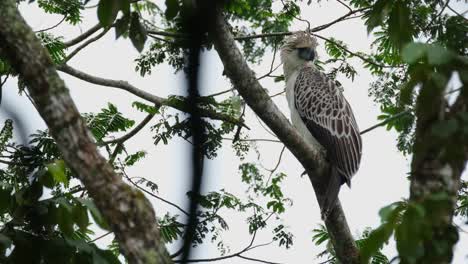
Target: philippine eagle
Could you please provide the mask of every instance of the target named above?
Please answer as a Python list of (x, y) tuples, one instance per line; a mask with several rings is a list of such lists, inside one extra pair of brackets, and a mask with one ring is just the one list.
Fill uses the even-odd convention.
[(306, 140), (316, 146), (321, 145), (326, 152), (327, 159), (331, 166), (330, 178), (325, 197), (321, 199), (321, 206), (322, 216), (326, 217), (334, 206), (336, 202), (340, 187), (344, 183), (350, 186), (352, 177), (358, 170), (361, 158), (362, 143), (358, 127), (351, 108), (342, 93), (342, 88), (315, 66), (314, 62), (317, 57), (316, 49), (317, 43), (316, 39), (308, 33), (302, 31), (295, 33), (287, 39), (281, 49), (281, 56), (286, 84), (286, 95), (291, 114), (291, 119), (293, 124)]

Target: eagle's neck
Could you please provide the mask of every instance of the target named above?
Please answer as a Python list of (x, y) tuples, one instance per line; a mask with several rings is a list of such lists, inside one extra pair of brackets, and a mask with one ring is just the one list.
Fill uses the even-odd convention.
[(286, 82), (287, 81), (294, 75), (298, 76), (295, 73), (299, 72), (302, 68), (307, 67), (314, 67), (314, 66), (313, 62), (309, 61), (306, 62), (302, 61), (295, 61), (291, 62), (287, 62), (283, 63), (283, 69), (285, 77)]

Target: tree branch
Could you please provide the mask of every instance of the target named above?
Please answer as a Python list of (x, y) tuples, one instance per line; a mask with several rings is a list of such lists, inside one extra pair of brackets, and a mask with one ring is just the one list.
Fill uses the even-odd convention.
[(126, 134), (119, 138), (114, 139), (106, 141), (101, 142), (99, 145), (104, 145), (113, 144), (118, 143), (116, 144), (121, 144), (135, 135), (149, 123), (154, 116), (156, 114), (149, 114), (132, 130)]
[(361, 135), (365, 134), (381, 126), (383, 126), (392, 121), (410, 113), (412, 111), (408, 110), (407, 110), (394, 115), (386, 119), (381, 122), (374, 125), (366, 129), (361, 131), (360, 134)]
[(80, 115), (64, 83), (60, 78), (47, 51), (21, 16), (16, 7), (16, 0), (4, 0), (0, 11), (0, 53), (21, 76), (38, 108), (40, 114), (47, 125), (60, 150), (67, 165), (76, 173), (114, 233), (120, 245), (122, 252), (130, 263), (172, 263), (158, 230), (154, 211), (150, 203), (141, 192), (124, 183), (108, 163), (99, 153), (87, 127)]
[(64, 22), (67, 17), (68, 16), (63, 16), (63, 17), (59, 22), (54, 25), (47, 28), (35, 31), (35, 33), (38, 33), (47, 31), (53, 29), (57, 27)]
[(95, 37), (88, 40), (74, 50), (66, 57), (62, 63), (65, 64), (79, 52), (90, 44), (98, 40), (102, 37), (108, 32), (110, 28), (106, 28), (108, 29), (105, 29), (99, 34), (95, 36)]
[(447, 3), (447, 8), (457, 15), (458, 16), (462, 18), (466, 21), (468, 21), (468, 19), (462, 14), (458, 12), (449, 5)]
[[(220, 13), (213, 22), (210, 34), (214, 42), (214, 45), (223, 63), (226, 73), (239, 93), (256, 114), (261, 118), (296, 157), (305, 168), (311, 180), (317, 196), (317, 200), (321, 201), (325, 194), (328, 183), (328, 175), (329, 167), (324, 158), (323, 154), (318, 147), (309, 145), (293, 127), (273, 102), (265, 90), (256, 79), (255, 74), (248, 66), (240, 51), (237, 47), (235, 41), (223, 16)], [(353, 238), (351, 234), (339, 201), (338, 201), (335, 207), (327, 218), (325, 222), (339, 260), (343, 263), (359, 263), (359, 253)]]
[(102, 27), (100, 23), (97, 24), (82, 34), (73, 39), (70, 40), (64, 43), (65, 47), (67, 47), (67, 48), (77, 44), (87, 38), (94, 33), (101, 29)]
[[(168, 106), (183, 112), (189, 112), (189, 108), (183, 104), (179, 104), (172, 102), (168, 99), (157, 96), (140, 89), (132, 85), (125, 81), (119, 80), (106, 79), (88, 74), (77, 69), (71, 67), (65, 64), (64, 64), (57, 67), (58, 70), (66, 73), (84, 81), (99, 85), (108, 87), (121, 89), (126, 91), (136, 96), (146, 100), (153, 103), (158, 107), (164, 106)], [(237, 125), (241, 125), (248, 128), (245, 124), (243, 119), (238, 119), (229, 115), (224, 114), (216, 111), (204, 108), (201, 108), (200, 111), (202, 117), (210, 118), (215, 120), (219, 120), (231, 123)]]

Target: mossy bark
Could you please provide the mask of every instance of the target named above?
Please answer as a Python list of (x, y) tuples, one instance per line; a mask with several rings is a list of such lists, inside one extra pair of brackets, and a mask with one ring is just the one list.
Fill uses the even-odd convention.
[(88, 191), (111, 228), (119, 242), (122, 252), (130, 263), (172, 263), (159, 233), (154, 212), (150, 203), (141, 192), (130, 187), (123, 182), (120, 176), (116, 174), (108, 163), (99, 153), (87, 127), (80, 115), (63, 81), (57, 73), (55, 66), (46, 50), (21, 16), (16, 7), (16, 0), (1, 0), (0, 5), (0, 56), (7, 60), (24, 81), (31, 96), (35, 103), (40, 114), (46, 123), (62, 154), (68, 166), (74, 170)]

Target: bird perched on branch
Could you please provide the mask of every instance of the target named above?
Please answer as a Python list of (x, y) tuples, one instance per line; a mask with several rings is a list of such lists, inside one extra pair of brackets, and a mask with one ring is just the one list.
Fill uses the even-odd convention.
[(292, 123), (308, 142), (316, 146), (321, 145), (326, 152), (327, 159), (331, 166), (330, 178), (325, 197), (319, 200), (323, 219), (327, 217), (335, 205), (341, 185), (345, 183), (350, 186), (352, 177), (358, 170), (361, 158), (362, 143), (358, 127), (351, 108), (341, 92), (342, 88), (315, 66), (314, 62), (317, 57), (316, 49), (317, 43), (316, 39), (307, 32), (300, 31), (287, 38), (281, 49), (281, 60), (283, 64), (284, 74), (286, 81), (286, 95), (291, 114)]

